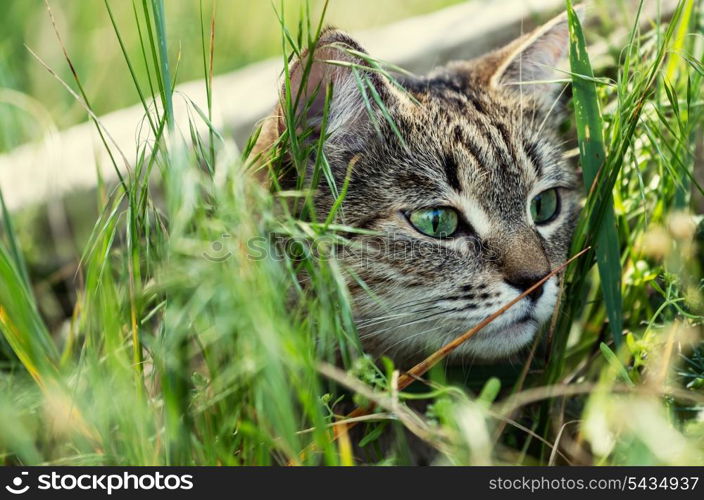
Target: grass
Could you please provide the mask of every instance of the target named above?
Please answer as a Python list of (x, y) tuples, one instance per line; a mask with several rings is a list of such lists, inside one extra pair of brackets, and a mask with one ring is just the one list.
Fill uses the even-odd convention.
[[(572, 86), (575, 118), (585, 190), (594, 193), (595, 199), (600, 193), (595, 182), (604, 172), (615, 171), (605, 163), (606, 155), (603, 134), (604, 127), (596, 91), (596, 83), (592, 80), (594, 76), (579, 19), (569, 1), (568, 10), (571, 43), (570, 58), (570, 66), (573, 73)], [(612, 197), (610, 188), (605, 188), (604, 213), (598, 218), (600, 223), (593, 226), (596, 234), (596, 257), (601, 283), (601, 289), (612, 333), (612, 339), (617, 347), (621, 345), (622, 316), (620, 251)], [(575, 241), (578, 249), (582, 243), (578, 237)]]
[[(177, 56), (169, 26), (169, 3), (158, 0), (134, 2), (133, 25), (107, 15), (135, 95), (143, 102), (154, 140), (141, 145), (137, 160), (117, 186), (100, 184), (94, 201), (99, 213), (88, 236), (75, 239), (81, 264), (46, 280), (38, 277), (39, 259), (27, 242), (31, 230), (4, 212), (0, 244), (0, 462), (7, 464), (219, 464), (350, 464), (359, 459), (337, 418), (355, 406), (375, 409), (353, 414), (370, 463), (403, 464), (409, 461), (403, 442), (388, 454), (381, 454), (378, 439), (381, 431), (409, 429), (439, 450), (441, 464), (704, 464), (702, 329), (704, 325), (702, 191), (696, 172), (702, 165), (704, 45), (701, 33), (703, 6), (700, 1), (681, 0), (670, 22), (658, 18), (643, 31), (630, 24), (627, 40), (612, 43), (612, 62), (593, 71), (581, 24), (571, 15), (571, 74), (576, 127), (565, 136), (577, 148), (584, 174), (586, 199), (571, 253), (592, 247), (565, 270), (561, 308), (523, 365), (476, 366), (462, 372), (434, 365), (414, 384), (387, 359), (377, 366), (360, 352), (342, 272), (331, 256), (348, 228), (338, 226), (333, 213), (293, 218), (280, 201), (291, 197), (305, 207), (310, 193), (265, 190), (252, 176), (251, 144), (238, 152), (211, 128), (207, 136), (172, 129), (172, 84), (190, 65), (209, 83), (218, 57), (218, 27), (210, 3), (198, 5), (197, 56)], [(282, 61), (316, 43), (322, 23), (319, 9), (293, 12), (276, 5)], [(302, 142), (298, 134), (283, 134), (272, 164), (275, 168), (287, 152), (299, 166), (321, 145)], [(69, 46), (64, 48), (77, 73), (67, 77), (92, 115), (99, 101)], [(286, 71), (285, 117), (295, 131), (295, 100)], [(322, 183), (331, 180), (326, 162), (319, 156), (313, 176)], [(430, 404), (424, 414), (413, 413), (406, 404), (421, 399)], [(208, 121), (210, 110), (192, 113), (192, 119)], [(16, 117), (3, 114), (3, 125)]]
[[(6, 151), (24, 142), (36, 140), (49, 124), (62, 129), (85, 120), (85, 110), (35, 62), (25, 45), (33, 49), (67, 81), (73, 79), (70, 70), (64, 63), (61, 47), (56, 43), (50, 18), (46, 15), (45, 0), (11, 0), (5, 3), (5, 12), (0, 22), (0, 87), (24, 93), (29, 104), (18, 103), (16, 96), (5, 100), (0, 92), (0, 116), (15, 126), (0, 130), (0, 151)], [(159, 76), (148, 66), (153, 60), (143, 61), (141, 42), (142, 36), (148, 38), (143, 19), (136, 20), (142, 8), (142, 0), (109, 1), (110, 15), (103, 0), (92, 1), (89, 7), (71, 0), (49, 0), (59, 29), (63, 33), (65, 45), (83, 82), (90, 82), (89, 92), (98, 116), (137, 103), (154, 92), (157, 81), (149, 82), (149, 78)], [(203, 65), (201, 31), (198, 21), (201, 11), (209, 14), (217, 3), (217, 35), (215, 39), (215, 64), (219, 73), (231, 71), (265, 58), (278, 56), (280, 49), (278, 22), (268, 1), (252, 2), (244, 0), (190, 0), (166, 3), (168, 13), (163, 22), (170, 36), (164, 41), (173, 60), (179, 59), (177, 83), (201, 78)], [(432, 11), (461, 0), (391, 0), (381, 3), (370, 0), (361, 0), (357, 3), (333, 2), (326, 15), (327, 23), (343, 25), (349, 30), (364, 29), (385, 24), (406, 17)], [(302, 2), (285, 2), (283, 9), (289, 18), (300, 15)], [(135, 74), (145, 89), (141, 97), (129, 73)], [(323, 0), (314, 0), (310, 6), (314, 16), (323, 6)], [(133, 68), (126, 67), (123, 50), (132, 55)], [(117, 39), (113, 23), (121, 28)]]

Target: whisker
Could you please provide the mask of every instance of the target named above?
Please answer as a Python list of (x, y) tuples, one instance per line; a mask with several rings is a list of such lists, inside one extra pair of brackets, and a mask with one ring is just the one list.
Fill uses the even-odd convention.
[[(409, 307), (406, 311), (398, 312), (392, 314), (375, 316), (367, 318), (357, 323), (358, 328), (364, 328), (390, 320), (430, 311), (440, 306), (436, 305), (420, 310), (413, 310)], [(466, 298), (461, 296), (449, 296), (445, 297), (419, 301), (412, 306), (422, 305), (430, 302), (453, 301), (466, 300)], [(473, 308), (474, 304), (470, 304), (458, 310), (465, 310)]]
[[(458, 295), (456, 294), (430, 298), (426, 298), (418, 300), (409, 301), (404, 303), (396, 304), (384, 304), (384, 306), (390, 308), (394, 308), (397, 312), (399, 308), (409, 307), (413, 307), (425, 304), (434, 302), (449, 301), (470, 300), (474, 294), (470, 292), (463, 295), (462, 294)], [(375, 319), (373, 318), (367, 318), (370, 319)]]
[(382, 354), (385, 353), (398, 345), (411, 340), (419, 336), (424, 334), (428, 334), (441, 329), (445, 325), (439, 325), (427, 330), (421, 330), (421, 331), (409, 336), (399, 340), (388, 346), (382, 351)]
[(358, 322), (357, 325), (358, 329), (361, 328), (365, 328), (381, 323), (396, 319), (414, 315), (428, 310), (428, 309), (419, 311), (411, 310), (399, 313), (383, 316), (379, 316), (370, 318), (366, 320)]
[[(368, 334), (363, 338), (368, 338), (374, 336), (376, 336), (393, 329), (398, 329), (410, 326), (427, 320), (431, 318), (442, 314), (446, 314), (451, 312), (455, 312), (462, 309), (443, 309), (441, 311), (427, 315), (418, 319), (406, 322), (399, 325), (394, 325)], [(362, 337), (359, 338), (362, 339)]]
[(568, 87), (568, 85), (566, 84), (554, 100), (548, 112), (544, 118), (540, 126), (536, 135), (539, 136), (548, 119), (552, 113), (555, 108), (557, 104)]

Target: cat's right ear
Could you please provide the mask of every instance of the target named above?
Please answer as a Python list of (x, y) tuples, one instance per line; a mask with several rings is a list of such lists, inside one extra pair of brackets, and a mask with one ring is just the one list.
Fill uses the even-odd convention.
[[(559, 83), (552, 83), (556, 78), (563, 77), (555, 69), (567, 58), (570, 44), (568, 18), (564, 12), (531, 32), (517, 39), (506, 46), (488, 54), (476, 61), (475, 66), (482, 81), (492, 87), (509, 88), (520, 94), (530, 95), (538, 101), (550, 107), (564, 85)], [(576, 5), (575, 10), (578, 17), (583, 20), (585, 15), (584, 5)]]
[(309, 131), (308, 139), (316, 140), (320, 137), (328, 89), (331, 88), (326, 130), (328, 142), (359, 137), (369, 130), (370, 114), (375, 112), (377, 107), (373, 91), (388, 105), (394, 93), (388, 80), (370, 65), (368, 54), (359, 44), (346, 34), (334, 29), (327, 29), (321, 35), (312, 54), (306, 51), (289, 66), (290, 87), (282, 86), (279, 109), (279, 134), (294, 122), (297, 131)]

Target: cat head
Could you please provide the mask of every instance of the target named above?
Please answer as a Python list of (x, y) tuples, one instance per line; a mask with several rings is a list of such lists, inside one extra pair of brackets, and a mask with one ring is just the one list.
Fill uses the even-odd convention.
[[(577, 214), (579, 199), (576, 174), (565, 165), (556, 129), (561, 85), (545, 82), (555, 78), (554, 69), (566, 55), (569, 44), (566, 16), (561, 16), (504, 47), (474, 60), (453, 62), (422, 77), (391, 76), (378, 68), (358, 43), (344, 33), (331, 29), (324, 31), (311, 58), (307, 53), (291, 65), (290, 95), (299, 97), (297, 111), (300, 129), (307, 131), (303, 140), (314, 141), (326, 134), (322, 151), (333, 175), (316, 186), (315, 203), (319, 215), (328, 213), (348, 176), (348, 186), (338, 216), (342, 224), (371, 231), (375, 234), (349, 234), (352, 241), (338, 256), (353, 297), (358, 331), (367, 350), (377, 355), (387, 355), (402, 363), (425, 356), (473, 326), (527, 289), (565, 260)], [(540, 325), (550, 318), (558, 297), (558, 281), (555, 276), (455, 351), (454, 358), (505, 358), (529, 345)], [(276, 125), (280, 134), (286, 127), (280, 117)], [(290, 170), (281, 181), (293, 183)]]

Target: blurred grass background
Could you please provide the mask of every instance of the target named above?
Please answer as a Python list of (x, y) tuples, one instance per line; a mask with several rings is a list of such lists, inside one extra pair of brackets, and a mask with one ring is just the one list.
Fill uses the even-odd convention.
[[(72, 78), (53, 30), (43, 0), (5, 0), (0, 18), (0, 86), (27, 94), (46, 110), (60, 129), (86, 120), (86, 112), (30, 54), (25, 45), (39, 54), (67, 82)], [(59, 30), (77, 71), (86, 85), (87, 93), (98, 115), (136, 103), (139, 97), (132, 83), (106, 9), (102, 0), (51, 0), (50, 4)], [(216, 74), (227, 72), (268, 57), (277, 56), (281, 49), (279, 24), (270, 1), (227, 0), (217, 2), (217, 17), (214, 70)], [(344, 26), (346, 30), (371, 28), (407, 17), (432, 11), (456, 3), (460, 0), (360, 0), (352, 2), (331, 2), (326, 18), (328, 24)], [(168, 50), (174, 59), (180, 54), (177, 83), (202, 78), (202, 65), (198, 1), (175, 0), (167, 2), (166, 28), (169, 35)], [(18, 127), (0, 129), (0, 151), (7, 150), (37, 135), (29, 116), (0, 101), (0, 113), (11, 114)], [(135, 25), (133, 1), (125, 0), (110, 2), (118, 26), (131, 27)], [(128, 53), (135, 54), (140, 50), (139, 35), (136, 29), (124, 29), (121, 34)], [(284, 14), (289, 20), (298, 17), (304, 2), (287, 0), (284, 4)], [(316, 0), (310, 4), (313, 16), (319, 15), (323, 1)], [(135, 70), (140, 79), (146, 78), (145, 66), (135, 63)], [(210, 14), (214, 0), (203, 0), (203, 10)]]

